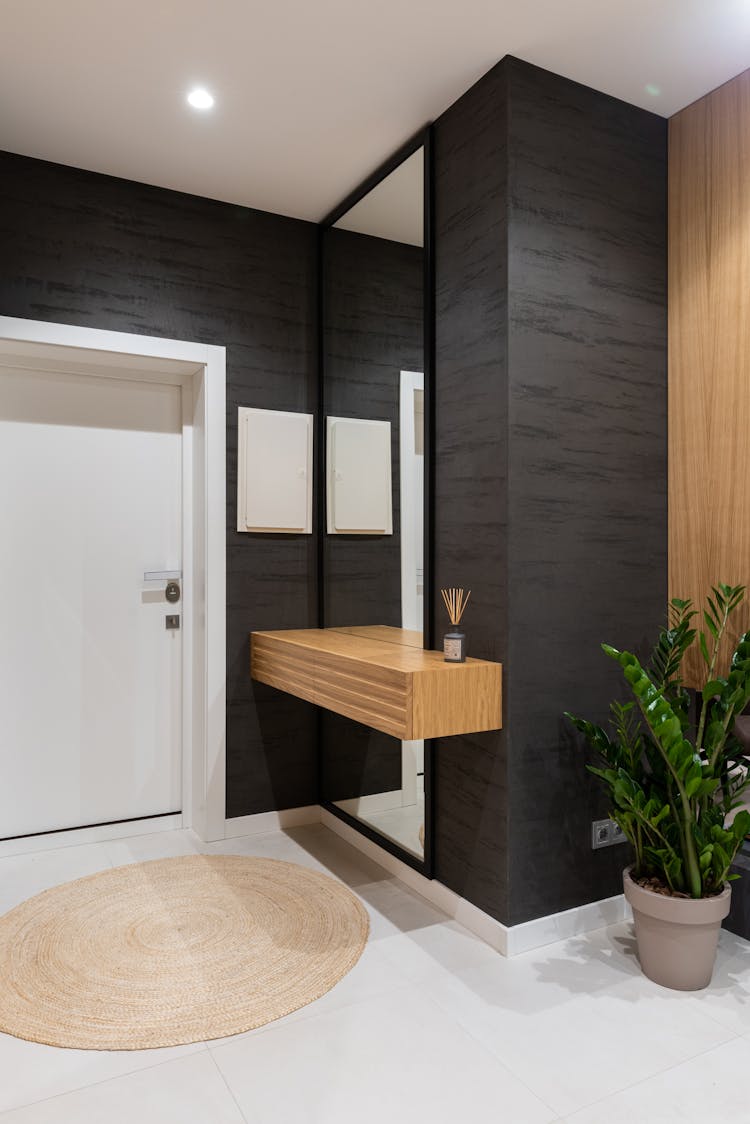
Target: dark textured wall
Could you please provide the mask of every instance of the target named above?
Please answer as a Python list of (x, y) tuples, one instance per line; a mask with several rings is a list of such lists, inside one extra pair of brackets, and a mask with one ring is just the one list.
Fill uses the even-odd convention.
[(371, 794), (400, 790), (402, 785), (402, 744), (400, 740), (331, 712), (322, 710), (320, 728), (321, 771), (320, 776), (321, 799), (333, 802)]
[(510, 888), (512, 924), (619, 892), (624, 848), (591, 852), (588, 823), (601, 808), (598, 784), (583, 777), (580, 752), (561, 738), (560, 714), (565, 709), (604, 721), (609, 699), (622, 693), (622, 672), (599, 650), (602, 639), (631, 650), (652, 638), (663, 620), (667, 598), (666, 123), (665, 119), (512, 59), (509, 68), (509, 368), (509, 580)]
[(401, 584), (399, 404), (401, 370), (423, 370), (424, 307), (423, 251), (418, 247), (339, 229), (328, 229), (323, 238), (324, 334), (324, 413), (328, 415), (389, 421), (391, 425), (393, 536), (326, 535), (324, 551), (324, 595), (325, 625), (329, 627), (366, 624), (381, 624), (401, 627)]
[[(503, 662), (507, 667), (507, 347), (506, 98), (504, 70), (496, 67), (438, 120), (434, 137), (435, 183), (436, 343), (435, 400), (435, 593), (436, 644), (440, 644), (448, 622), (439, 594), (440, 587), (462, 586), (473, 591), (464, 619), (470, 655)], [(434, 746), (434, 825), (435, 877), (501, 921), (507, 919), (507, 735), (506, 731), (443, 739)]]
[(566, 708), (603, 721), (609, 699), (620, 691), (619, 674), (598, 648), (601, 640), (638, 647), (662, 620), (666, 598), (666, 121), (514, 59), (506, 59), (452, 107), (436, 125), (437, 297), (437, 580), (471, 586), (474, 591), (467, 621), (471, 654), (504, 661), (505, 723), (503, 734), (441, 742), (437, 748), (436, 876), (501, 920), (515, 924), (618, 892), (623, 849), (590, 852), (589, 821), (607, 809), (561, 717)]
[(248, 632), (253, 629), (315, 626), (316, 622), (316, 551), (312, 536), (239, 535), (236, 531), (236, 410), (239, 405), (309, 412), (316, 406), (316, 227), (306, 223), (12, 155), (0, 153), (0, 314), (222, 345), (227, 348), (228, 737), (227, 748), (227, 815), (234, 816), (317, 802), (317, 772), (314, 709), (302, 701), (250, 682)]

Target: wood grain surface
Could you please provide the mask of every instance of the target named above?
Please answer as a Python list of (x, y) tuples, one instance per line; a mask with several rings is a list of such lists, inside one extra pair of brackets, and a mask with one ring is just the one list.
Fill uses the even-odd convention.
[[(746, 585), (750, 580), (750, 393), (750, 71), (745, 72), (671, 118), (669, 135), (669, 596), (690, 597), (701, 606), (710, 587), (720, 581)], [(723, 651), (723, 671), (731, 646), (740, 632), (750, 627), (750, 605), (745, 605)], [(696, 649), (687, 667), (687, 683), (697, 687), (706, 671)]]
[(333, 628), (252, 633), (251, 640), (251, 676), (257, 680), (397, 738), (411, 740), (498, 729), (501, 724), (501, 664), (469, 659), (463, 664), (446, 663), (442, 653), (414, 647), (409, 633), (403, 643), (393, 628), (391, 641), (383, 640), (381, 628), (376, 638)]

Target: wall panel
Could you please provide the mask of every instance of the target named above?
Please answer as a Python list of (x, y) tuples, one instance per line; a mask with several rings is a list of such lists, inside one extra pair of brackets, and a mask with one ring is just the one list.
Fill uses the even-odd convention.
[[(669, 128), (669, 584), (671, 596), (691, 597), (698, 604), (717, 581), (750, 585), (750, 264), (750, 70), (673, 116)], [(689, 666), (691, 684), (698, 684), (703, 667), (698, 655)], [(738, 618), (737, 632), (750, 628), (750, 601)]]
[(610, 699), (622, 692), (620, 671), (599, 650), (602, 640), (640, 649), (663, 619), (666, 596), (666, 123), (662, 118), (522, 62), (507, 57), (436, 122), (437, 346), (436, 584), (472, 587), (466, 622), (470, 654), (504, 662), (504, 729), (497, 733), (441, 740), (436, 749), (435, 876), (505, 923), (516, 924), (619, 892), (624, 848), (591, 852), (590, 821), (606, 813), (606, 799), (585, 771), (585, 752), (562, 718), (566, 708), (604, 722)]
[(624, 694), (621, 670), (601, 652), (601, 641), (640, 652), (646, 650), (663, 620), (667, 594), (666, 327), (666, 122), (663, 118), (512, 58), (509, 64), (509, 545), (510, 870), (512, 924), (619, 893), (626, 848), (591, 851), (590, 822), (609, 811), (601, 786), (585, 772), (583, 747), (571, 737), (562, 715), (565, 709), (605, 723), (610, 699)]

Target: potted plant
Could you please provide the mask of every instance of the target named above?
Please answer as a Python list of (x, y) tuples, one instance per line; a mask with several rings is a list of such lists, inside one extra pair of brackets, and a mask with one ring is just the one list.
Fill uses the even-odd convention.
[[(725, 677), (719, 673), (720, 649), (731, 619), (744, 597), (745, 587), (719, 584), (708, 598), (703, 617), (705, 630), (692, 626), (696, 614), (691, 601), (675, 598), (669, 604), (667, 625), (660, 634), (647, 667), (643, 667), (634, 654), (602, 644), (604, 652), (621, 666), (634, 699), (610, 704), (611, 731), (566, 713), (601, 759), (602, 765), (587, 767), (607, 785), (612, 803), (611, 815), (632, 845), (635, 862), (623, 872), (624, 894), (632, 907), (640, 962), (645, 974), (660, 984), (683, 991), (706, 987), (711, 980), (721, 922), (730, 909), (730, 865), (750, 826), (750, 813), (743, 810), (730, 819), (750, 781), (742, 747), (734, 734), (734, 721), (750, 702), (750, 631), (740, 637)], [(697, 694), (696, 712), (693, 716), (691, 692), (684, 688), (681, 671), (684, 656), (696, 642), (706, 667), (705, 682)]]

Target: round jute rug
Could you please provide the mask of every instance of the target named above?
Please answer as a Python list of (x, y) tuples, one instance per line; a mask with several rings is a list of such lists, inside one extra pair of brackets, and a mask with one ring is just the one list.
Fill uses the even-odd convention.
[(369, 922), (363, 905), (344, 885), (321, 873), (278, 860), (230, 856), (190, 856), (123, 866), (53, 888), (21, 904), (0, 919), (0, 1029), (16, 1037), (60, 1047), (111, 1050), (155, 1048), (214, 1039), (250, 1030), (298, 1009), (326, 993), (357, 963), (367, 941)]

